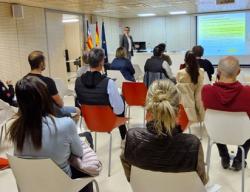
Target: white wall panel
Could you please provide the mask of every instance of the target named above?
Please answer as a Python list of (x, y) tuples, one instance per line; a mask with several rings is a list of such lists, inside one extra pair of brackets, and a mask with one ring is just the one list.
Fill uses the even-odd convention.
[[(44, 9), (40, 8), (28, 7), (24, 6), (24, 18), (22, 19), (17, 19), (17, 23), (18, 39), (19, 43), (20, 59), (20, 63), (21, 67), (22, 75), (26, 75), (30, 70), (30, 67), (28, 61), (28, 56), (32, 51), (36, 50), (43, 51), (46, 58), (46, 61), (48, 61), (47, 45), (45, 20)], [(48, 76), (49, 74), (48, 66), (47, 68), (43, 73), (43, 74)]]
[(11, 8), (10, 4), (0, 3), (0, 79), (5, 81), (6, 80), (11, 80), (14, 82), (18, 80), (21, 76), (21, 69), (19, 61), (18, 39), (17, 38), (16, 20), (12, 17)]
[(49, 10), (46, 10), (46, 14), (47, 34), (48, 49), (49, 61), (50, 66), (49, 64), (50, 73), (51, 77), (61, 78), (66, 81), (67, 79), (66, 67), (64, 53), (65, 49), (64, 34), (64, 26), (62, 22), (62, 13), (58, 12), (54, 12)]

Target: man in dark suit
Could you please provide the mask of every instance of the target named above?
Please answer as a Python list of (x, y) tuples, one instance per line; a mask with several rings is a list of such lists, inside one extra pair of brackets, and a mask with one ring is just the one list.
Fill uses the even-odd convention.
[(129, 27), (125, 27), (124, 29), (124, 33), (121, 38), (120, 45), (120, 46), (125, 48), (127, 52), (127, 56), (129, 60), (131, 60), (131, 56), (133, 56), (133, 39), (131, 35), (129, 35), (130, 29)]

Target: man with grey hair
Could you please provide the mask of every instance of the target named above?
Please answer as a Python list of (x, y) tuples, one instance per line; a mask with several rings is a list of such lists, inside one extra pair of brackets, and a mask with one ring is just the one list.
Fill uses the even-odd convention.
[[(241, 112), (246, 112), (250, 118), (250, 104), (249, 100), (250, 96), (250, 86), (243, 86), (238, 80), (237, 82), (237, 77), (240, 72), (240, 68), (239, 61), (236, 57), (228, 56), (221, 59), (218, 65), (217, 74), (217, 81), (212, 85), (204, 85), (202, 92), (202, 98), (205, 109), (211, 109), (224, 111)], [(221, 159), (221, 164), (224, 169), (228, 169), (230, 166), (230, 157), (228, 151), (227, 146), (222, 144), (217, 143), (217, 145)], [(232, 166), (236, 171), (241, 170), (242, 166), (241, 161), (242, 163), (242, 157), (240, 148), (238, 148), (237, 154), (233, 162)], [(244, 143), (243, 147), (246, 153), (245, 157), (246, 159), (250, 146), (250, 139)], [(246, 161), (245, 164), (246, 167)]]
[[(113, 80), (105, 76), (102, 72), (104, 64), (105, 53), (104, 53), (103, 49), (98, 48), (94, 48), (89, 51), (88, 62), (90, 67), (90, 71), (88, 71), (81, 76), (76, 79), (75, 88), (77, 99), (80, 105), (84, 104), (93, 105), (110, 105), (112, 108), (114, 113), (120, 116), (124, 116), (124, 110), (125, 108), (123, 100), (119, 93), (115, 83)], [(119, 128), (122, 140), (124, 140), (126, 135), (127, 130), (125, 125), (121, 125)]]

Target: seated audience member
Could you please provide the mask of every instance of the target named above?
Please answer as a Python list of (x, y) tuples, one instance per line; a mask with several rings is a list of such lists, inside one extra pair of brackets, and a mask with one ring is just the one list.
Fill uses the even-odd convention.
[(90, 70), (88, 62), (88, 53), (89, 55), (88, 51), (84, 51), (82, 58), (83, 64), (78, 70), (77, 73), (77, 77), (79, 77), (85, 73)]
[[(54, 116), (52, 100), (46, 85), (43, 81), (36, 77), (28, 76), (17, 82), (16, 87), (16, 94), (19, 107), (17, 118), (13, 121), (7, 134), (8, 138), (14, 143), (14, 155), (19, 157), (36, 158), (49, 158), (55, 162), (66, 174), (73, 178), (77, 176), (83, 177), (87, 175), (76, 170), (70, 167), (69, 160), (71, 155), (82, 158), (84, 156), (81, 141), (77, 133), (75, 125), (72, 119), (68, 117), (58, 118)], [(93, 192), (92, 184), (88, 184), (81, 192)]]
[(164, 43), (160, 43), (158, 46), (162, 52), (161, 58), (165, 61), (171, 66), (172, 65), (172, 61), (169, 55), (168, 55), (164, 53), (166, 50), (166, 44)]
[[(238, 74), (239, 76), (240, 71), (240, 67), (238, 59), (232, 56), (228, 56), (221, 59), (218, 65), (217, 74), (218, 80), (212, 85), (205, 85), (202, 90), (202, 98), (205, 109), (211, 109), (224, 111), (241, 112), (246, 112), (250, 118), (250, 104), (249, 100), (250, 96), (250, 86), (243, 86), (237, 79)], [(230, 167), (230, 158), (227, 147), (226, 145), (220, 144), (218, 143), (217, 145), (221, 159), (222, 168), (226, 169)], [(241, 170), (242, 166), (241, 161), (242, 163), (242, 153), (239, 147), (236, 157), (234, 159), (232, 166), (236, 171)], [(246, 159), (250, 146), (250, 140), (247, 140), (243, 146), (246, 152), (245, 157)]]
[(189, 122), (191, 123), (198, 122), (202, 122), (204, 119), (204, 110), (201, 98), (201, 91), (203, 84), (204, 76), (204, 72), (202, 68), (201, 70), (196, 60), (195, 55), (191, 51), (187, 51), (185, 57), (185, 64), (187, 66), (183, 69), (178, 71), (177, 74), (177, 78), (176, 76), (177, 83), (176, 85), (181, 94), (181, 102), (183, 105), (188, 117)]
[(78, 108), (69, 106), (64, 106), (63, 100), (58, 93), (58, 91), (55, 83), (53, 79), (49, 77), (46, 77), (42, 75), (42, 71), (44, 71), (46, 66), (45, 63), (45, 58), (42, 51), (34, 51), (28, 56), (28, 60), (31, 68), (31, 72), (25, 76), (33, 76), (37, 77), (43, 81), (47, 86), (49, 91), (49, 93), (53, 100), (54, 106), (56, 111), (55, 115), (58, 117), (71, 116), (72, 113), (76, 113), (77, 114), (75, 118), (78, 119), (80, 115), (80, 111)]
[[(114, 81), (102, 74), (101, 73), (104, 63), (104, 59), (105, 55), (103, 49), (97, 48), (92, 48), (89, 53), (89, 60), (90, 70), (81, 76), (76, 79), (75, 88), (76, 93), (78, 102), (82, 105), (84, 104), (91, 105), (110, 105), (112, 108), (114, 113), (121, 116), (124, 116), (124, 103), (119, 93)], [(126, 135), (127, 130), (125, 124), (119, 127), (122, 140), (124, 140)]]
[(112, 62), (110, 68), (112, 70), (120, 70), (120, 71), (125, 79), (129, 81), (135, 81), (134, 75), (135, 73), (135, 71), (131, 62), (129, 59), (127, 59), (126, 51), (124, 47), (119, 47), (116, 51), (116, 57)]
[(129, 129), (126, 138), (125, 149), (121, 156), (121, 159), (127, 179), (130, 181), (131, 166), (135, 166), (146, 170), (166, 172), (181, 172), (196, 171), (204, 184), (207, 184), (202, 146), (198, 138), (194, 135), (182, 133), (180, 126), (176, 124), (177, 113), (178, 113), (180, 102), (180, 96), (175, 86), (171, 81), (165, 80), (156, 80), (150, 85), (147, 95), (146, 104), (146, 108), (148, 115), (148, 121), (145, 129), (139, 128), (133, 128)]
[(172, 71), (169, 65), (166, 61), (163, 60), (162, 55), (163, 52), (161, 48), (157, 46), (156, 46), (153, 51), (153, 56), (146, 61), (144, 68), (145, 75), (144, 76), (144, 82), (148, 88), (154, 80), (165, 79), (169, 79), (174, 82), (175, 82), (175, 78), (172, 73)]
[(17, 104), (16, 101), (14, 101), (15, 92), (12, 84), (11, 81), (6, 81), (7, 87), (0, 79), (0, 99), (12, 106), (15, 106), (16, 108)]
[(212, 64), (209, 60), (205, 59), (202, 59), (203, 53), (204, 55), (204, 49), (203, 47), (199, 45), (200, 46), (194, 46), (192, 49), (192, 50), (196, 57), (198, 63), (201, 69), (202, 67), (206, 72), (210, 81), (212, 81), (212, 76), (214, 73), (214, 68)]

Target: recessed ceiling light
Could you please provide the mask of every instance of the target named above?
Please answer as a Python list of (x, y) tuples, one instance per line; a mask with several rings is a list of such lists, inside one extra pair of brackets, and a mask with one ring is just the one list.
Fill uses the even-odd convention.
[(79, 22), (79, 19), (63, 19), (62, 22), (65, 23), (72, 23)]
[(168, 13), (171, 15), (176, 15), (183, 14), (187, 14), (187, 11), (173, 11)]
[(157, 15), (154, 13), (146, 13), (142, 14), (137, 14), (137, 16), (142, 17), (146, 17), (153, 16)]

